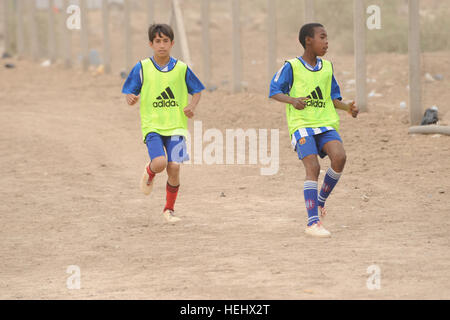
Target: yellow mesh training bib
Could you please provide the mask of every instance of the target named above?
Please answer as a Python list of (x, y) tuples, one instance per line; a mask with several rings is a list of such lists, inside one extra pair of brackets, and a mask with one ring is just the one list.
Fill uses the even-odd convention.
[(178, 60), (171, 71), (164, 72), (157, 69), (150, 58), (141, 61), (142, 70), (143, 77), (142, 81), (140, 109), (142, 134), (144, 139), (148, 133), (155, 132), (164, 136), (171, 136), (176, 135), (187, 136), (187, 118), (183, 111), (188, 103), (188, 91), (185, 78), (186, 80), (187, 65)]
[(286, 104), (286, 113), (290, 136), (299, 128), (314, 128), (330, 126), (339, 131), (339, 117), (335, 109), (331, 96), (331, 85), (333, 72), (331, 62), (322, 59), (322, 68), (317, 71), (312, 71), (306, 68), (298, 58), (287, 60), (291, 64), (293, 72), (293, 84), (288, 96), (297, 98), (300, 97), (306, 97), (310, 98), (307, 102), (306, 107), (302, 110), (297, 110), (290, 104)]

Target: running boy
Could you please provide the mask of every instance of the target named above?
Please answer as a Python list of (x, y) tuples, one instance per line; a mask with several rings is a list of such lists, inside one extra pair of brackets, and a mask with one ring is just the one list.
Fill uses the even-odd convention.
[[(168, 177), (166, 188), (166, 204), (162, 212), (168, 222), (177, 222), (181, 218), (174, 216), (174, 207), (180, 184), (180, 163), (189, 159), (186, 149), (187, 119), (193, 117), (204, 86), (186, 64), (170, 56), (171, 50), (174, 44), (174, 33), (170, 26), (163, 24), (154, 24), (149, 27), (148, 33), (150, 47), (154, 50), (154, 55), (137, 63), (129, 75), (123, 86), (122, 93), (126, 94), (126, 100), (129, 105), (134, 105), (141, 96), (140, 109), (142, 134), (144, 143), (147, 145), (150, 163), (146, 165), (141, 182), (141, 191), (148, 196), (152, 191), (155, 175), (166, 169)], [(188, 102), (188, 94), (192, 95), (191, 103)]]
[[(307, 227), (305, 231), (308, 235), (320, 237), (329, 237), (331, 233), (323, 227), (318, 215), (319, 209), (323, 220), (326, 214), (325, 201), (337, 183), (342, 173), (346, 160), (346, 154), (339, 133), (339, 117), (335, 109), (340, 109), (349, 112), (355, 119), (359, 111), (354, 101), (347, 104), (341, 101), (340, 89), (334, 77), (332, 63), (318, 57), (326, 55), (328, 47), (327, 32), (322, 25), (317, 23), (303, 25), (299, 34), (299, 40), (304, 49), (303, 56), (289, 60), (284, 65), (274, 76), (270, 85), (270, 98), (287, 104), (286, 111), (288, 126), (292, 144), (305, 168), (306, 174), (304, 185), (304, 195), (308, 218)], [(327, 154), (331, 161), (331, 165), (326, 174), (319, 195), (318, 191), (318, 180), (320, 169), (317, 154), (323, 159)]]

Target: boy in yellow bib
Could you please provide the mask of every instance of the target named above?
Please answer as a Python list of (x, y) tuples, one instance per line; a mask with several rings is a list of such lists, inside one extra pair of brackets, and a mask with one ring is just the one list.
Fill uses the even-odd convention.
[[(166, 169), (168, 176), (166, 188), (166, 204), (163, 211), (164, 216), (168, 222), (177, 222), (181, 218), (174, 216), (174, 207), (180, 184), (180, 163), (190, 158), (186, 152), (187, 118), (192, 118), (204, 87), (195, 75), (186, 64), (170, 56), (170, 52), (174, 44), (174, 36), (172, 28), (165, 24), (152, 24), (148, 31), (150, 46), (154, 51), (154, 55), (137, 63), (129, 75), (122, 89), (122, 93), (126, 94), (127, 104), (134, 105), (141, 98), (140, 106), (141, 126), (143, 139), (147, 146), (150, 159), (150, 163), (145, 168), (141, 183), (141, 191), (147, 195), (151, 193), (155, 176)], [(192, 95), (191, 103), (188, 100), (188, 94)]]
[[(273, 77), (270, 87), (270, 97), (286, 104), (286, 115), (292, 144), (305, 167), (306, 175), (304, 186), (304, 195), (308, 218), (306, 233), (312, 236), (323, 237), (329, 237), (330, 233), (323, 226), (319, 218), (319, 210), (323, 219), (326, 215), (325, 201), (337, 183), (342, 173), (346, 160), (346, 154), (339, 133), (339, 117), (335, 109), (348, 111), (355, 119), (359, 111), (354, 102), (346, 104), (341, 101), (340, 90), (333, 74), (333, 68), (331, 62), (317, 57), (326, 55), (328, 47), (327, 33), (322, 24), (314, 23), (303, 25), (299, 34), (299, 41), (305, 50), (303, 56), (287, 61), (283, 67)], [(319, 195), (317, 190), (320, 167), (317, 156), (324, 158), (327, 154), (331, 161), (331, 166), (326, 173), (322, 187)]]

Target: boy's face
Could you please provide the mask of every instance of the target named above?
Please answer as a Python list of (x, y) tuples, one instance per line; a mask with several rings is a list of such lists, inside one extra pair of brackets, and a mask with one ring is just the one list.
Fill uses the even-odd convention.
[(160, 35), (156, 34), (155, 38), (150, 42), (150, 46), (153, 50), (154, 51), (154, 55), (160, 57), (165, 57), (170, 56), (170, 52), (173, 46), (174, 42), (170, 40), (170, 38), (161, 33)]
[(323, 56), (326, 54), (328, 47), (328, 43), (327, 34), (326, 30), (322, 27), (317, 27), (315, 28), (314, 29), (314, 36), (313, 38), (309, 37), (306, 37), (306, 44), (312, 49), (313, 53), (317, 56)]

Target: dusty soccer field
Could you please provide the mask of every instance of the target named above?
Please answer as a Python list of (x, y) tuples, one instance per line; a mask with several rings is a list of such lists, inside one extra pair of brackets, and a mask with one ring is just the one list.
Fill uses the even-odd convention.
[[(18, 61), (16, 70), (0, 69), (1, 102), (1, 227), (0, 298), (108, 298), (192, 299), (403, 298), (449, 298), (449, 173), (450, 139), (445, 136), (407, 135), (407, 112), (379, 103), (355, 120), (342, 113), (342, 133), (348, 157), (345, 173), (327, 204), (330, 217), (324, 222), (333, 235), (330, 239), (311, 239), (302, 234), (306, 218), (302, 192), (303, 167), (290, 148), (282, 105), (268, 102), (264, 95), (246, 93), (234, 95), (219, 91), (204, 94), (196, 118), (203, 121), (204, 128), (280, 128), (280, 168), (276, 175), (260, 176), (260, 165), (183, 165), (182, 182), (176, 209), (183, 221), (177, 225), (167, 225), (161, 215), (165, 194), (165, 175), (158, 176), (153, 194), (147, 198), (139, 192), (138, 184), (147, 156), (146, 149), (140, 138), (138, 108), (126, 106), (120, 92), (121, 80), (113, 76), (92, 77), (55, 67), (44, 69), (26, 61)], [(81, 290), (69, 290), (66, 285), (68, 265), (78, 265), (81, 272)], [(366, 286), (369, 265), (378, 265), (381, 271), (381, 289), (370, 291)], [(323, 160), (323, 170), (329, 164)]]
[[(408, 109), (400, 109), (399, 102), (407, 100), (407, 55), (381, 54), (368, 57), (369, 76), (377, 81), (368, 83), (368, 88), (384, 95), (369, 98), (369, 111), (355, 119), (341, 112), (341, 131), (348, 158), (344, 174), (327, 202), (328, 216), (324, 223), (333, 236), (329, 239), (309, 239), (303, 232), (306, 220), (303, 192), (304, 169), (290, 146), (283, 105), (267, 100), (267, 80), (258, 72), (265, 67), (264, 61), (255, 60), (244, 67), (250, 90), (234, 95), (229, 93), (230, 67), (226, 64), (231, 48), (218, 44), (215, 48), (215, 69), (213, 81), (220, 87), (215, 92), (204, 92), (195, 119), (202, 121), (203, 129), (214, 128), (221, 130), (243, 128), (280, 129), (279, 171), (273, 176), (260, 176), (260, 165), (183, 165), (181, 173), (181, 185), (175, 209), (183, 221), (175, 226), (164, 222), (161, 212), (164, 205), (166, 174), (158, 175), (153, 193), (147, 198), (139, 192), (139, 181), (148, 156), (140, 135), (138, 106), (129, 107), (120, 92), (123, 81), (117, 74), (95, 76), (57, 65), (46, 68), (25, 59), (1, 60), (0, 79), (0, 298), (5, 299), (398, 299), (450, 299), (450, 137), (441, 135), (408, 135), (409, 119)], [(442, 80), (424, 84), (424, 108), (438, 104), (442, 124), (450, 125), (449, 76)], [(352, 99), (353, 56), (335, 54), (331, 59), (345, 99)], [(448, 52), (424, 55), (426, 72), (450, 74)], [(67, 267), (77, 265), (81, 273), (81, 289), (69, 289)], [(377, 290), (368, 290), (368, 267), (379, 266), (381, 285)], [(248, 62), (259, 48), (250, 46), (244, 57)], [(7, 61), (16, 64), (14, 69), (3, 68)], [(321, 161), (324, 172), (329, 166), (328, 158)], [(399, 62), (385, 69), (386, 60)], [(287, 49), (286, 59), (295, 54), (295, 50)], [(193, 47), (199, 44), (199, 37), (190, 40)], [(193, 50), (194, 61), (200, 61), (198, 52)], [(216, 28), (215, 33), (227, 31)]]

